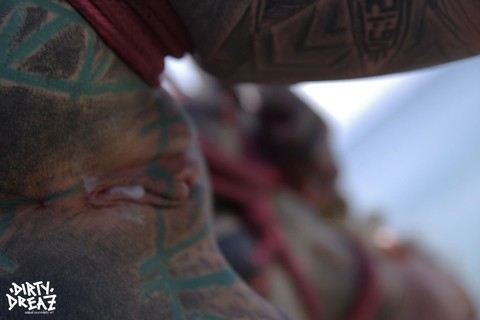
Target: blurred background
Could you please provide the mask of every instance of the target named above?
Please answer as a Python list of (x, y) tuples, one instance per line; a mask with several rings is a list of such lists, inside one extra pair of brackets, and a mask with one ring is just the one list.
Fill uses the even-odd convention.
[[(472, 295), (479, 309), (480, 303), (480, 87), (480, 58), (473, 58), (438, 67), (408, 73), (355, 80), (300, 83), (291, 88), (314, 107), (328, 122), (331, 129), (331, 141), (340, 170), (340, 186), (347, 197), (354, 215), (363, 216), (374, 214), (380, 216), (393, 235), (416, 240), (448, 269), (455, 273)], [(201, 94), (203, 78), (192, 63), (190, 58), (179, 60), (168, 59), (166, 76), (172, 78), (184, 92), (194, 95)]]

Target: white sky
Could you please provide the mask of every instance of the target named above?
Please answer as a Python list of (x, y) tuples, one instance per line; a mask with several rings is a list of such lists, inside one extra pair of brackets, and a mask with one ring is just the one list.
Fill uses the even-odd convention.
[(386, 113), (391, 112), (393, 105), (391, 101), (401, 100), (402, 97), (417, 89), (437, 75), (442, 70), (436, 69), (425, 70), (391, 75), (349, 80), (313, 82), (302, 83), (294, 86), (294, 91), (311, 104), (325, 117), (330, 124), (332, 130), (333, 142), (339, 149), (343, 149), (353, 139), (381, 119)]

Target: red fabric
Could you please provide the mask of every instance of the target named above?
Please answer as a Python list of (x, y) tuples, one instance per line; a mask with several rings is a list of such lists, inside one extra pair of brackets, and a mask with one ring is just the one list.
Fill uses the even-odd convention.
[(367, 320), (374, 319), (378, 311), (381, 301), (381, 294), (375, 267), (375, 263), (369, 253), (364, 250), (361, 245), (361, 242), (345, 234), (346, 238), (356, 255), (360, 265), (362, 275), (361, 284), (357, 297), (358, 297), (354, 305), (346, 319), (349, 320)]
[(322, 320), (322, 312), (320, 302), (311, 284), (308, 280), (305, 273), (288, 248), (284, 234), (275, 215), (273, 205), (271, 201), (271, 191), (283, 182), (280, 175), (269, 167), (243, 159), (231, 159), (225, 155), (205, 140), (201, 140), (201, 147), (211, 170), (210, 175), (214, 193), (243, 205), (245, 210), (243, 217), (248, 224), (259, 233), (260, 241), (252, 256), (252, 260), (258, 265), (268, 265), (273, 259), (278, 258), (293, 281), (299, 296), (302, 298), (311, 320)]
[(179, 57), (192, 50), (192, 44), (186, 29), (167, 0), (133, 0), (129, 1), (111, 0), (67, 0), (71, 5), (85, 18), (103, 39), (116, 53), (121, 58), (146, 82), (156, 88), (159, 84), (158, 76), (164, 71), (164, 58), (168, 55)]
[[(322, 320), (322, 312), (319, 298), (303, 270), (297, 263), (293, 254), (288, 248), (284, 234), (275, 215), (271, 200), (271, 191), (283, 183), (280, 175), (274, 169), (247, 159), (231, 159), (205, 140), (201, 139), (201, 146), (211, 171), (211, 180), (214, 193), (244, 206), (243, 217), (248, 225), (259, 233), (259, 243), (252, 256), (253, 261), (258, 265), (264, 266), (269, 264), (272, 260), (277, 258), (282, 263), (292, 280), (300, 297), (302, 298), (311, 320)], [(380, 294), (378, 281), (374, 263), (369, 255), (361, 246), (360, 242), (345, 234), (346, 240), (357, 258), (360, 265), (362, 276), (357, 298), (347, 315), (346, 320), (369, 320), (374, 318), (380, 304)], [(254, 284), (260, 285), (261, 292), (265, 290), (264, 279), (258, 278)]]

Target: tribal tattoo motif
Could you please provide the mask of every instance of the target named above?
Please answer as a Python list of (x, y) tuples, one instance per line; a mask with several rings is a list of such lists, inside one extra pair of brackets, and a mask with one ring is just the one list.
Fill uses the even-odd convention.
[(352, 18), (353, 28), (357, 44), (361, 49), (361, 53), (366, 61), (379, 62), (389, 58), (393, 54), (399, 50), (408, 29), (409, 20), (412, 5), (411, 1), (391, 0), (363, 1), (365, 0), (350, 0), (349, 5), (350, 13)]
[[(217, 286), (229, 288), (237, 281), (236, 277), (226, 265), (212, 254), (215, 250), (209, 238), (210, 231), (210, 225), (205, 216), (205, 186), (199, 184), (193, 188), (191, 193), (192, 197), (185, 206), (178, 208), (159, 208), (155, 209), (156, 227), (156, 236), (154, 254), (139, 265), (139, 274), (144, 283), (140, 291), (141, 297), (146, 309), (150, 311), (156, 307), (151, 305), (157, 301), (159, 296), (167, 301), (170, 312), (170, 317), (175, 320), (185, 319), (187, 315), (182, 304), (181, 295), (183, 291), (207, 289), (212, 286)], [(169, 108), (164, 104), (157, 104), (157, 118), (140, 129), (140, 136), (144, 138), (158, 134), (161, 138), (157, 146), (153, 160), (145, 168), (145, 174), (152, 180), (159, 184), (165, 183), (165, 196), (171, 199), (176, 192), (175, 178), (171, 170), (162, 165), (158, 161), (166, 151), (171, 143), (169, 131), (174, 126), (186, 127), (185, 119), (175, 109)], [(195, 311), (188, 316), (189, 319), (226, 319), (217, 315)], [(188, 254), (188, 251), (200, 251), (205, 257), (199, 261), (196, 253)], [(181, 271), (186, 264), (192, 271)], [(204, 258), (211, 254), (211, 259)]]
[(202, 63), (209, 71), (222, 78), (232, 81), (288, 82), (359, 77), (401, 71), (451, 61), (480, 53), (480, 21), (476, 18), (480, 13), (480, 2), (476, 0), (445, 1), (435, 0), (326, 0), (305, 0), (297, 1), (275, 0), (246, 0), (225, 2), (221, 5), (213, 5), (213, 1), (199, 1), (190, 0), (176, 1), (170, 0), (191, 33)]
[[(201, 157), (193, 142), (194, 136), (183, 114), (160, 92), (153, 92), (108, 49), (89, 26), (62, 0), (7, 1), (0, 2), (0, 46), (5, 49), (0, 54), (0, 225), (0, 290), (16, 283), (43, 280), (50, 281), (57, 295), (56, 317), (64, 319), (281, 319), (285, 318), (250, 291), (231, 270), (217, 249), (210, 228), (210, 199)], [(0, 317), (20, 319), (24, 316), (21, 309), (8, 310), (4, 292), (0, 292)]]
[[(0, 57), (0, 71), (3, 79), (37, 88), (51, 90), (68, 94), (74, 100), (81, 96), (96, 96), (108, 93), (122, 93), (146, 88), (145, 84), (137, 79), (126, 79), (109, 83), (99, 83), (100, 78), (111, 64), (113, 57), (112, 53), (99, 57), (95, 57), (96, 36), (81, 17), (61, 3), (57, 3), (50, 1), (19, 1), (8, 0), (2, 2), (0, 9), (4, 20), (0, 35), (0, 46), (8, 50), (2, 50)], [(67, 45), (60, 46), (60, 42), (72, 42), (67, 51)], [(63, 59), (57, 59), (60, 54)], [(41, 4), (41, 8), (34, 6)], [(57, 51), (61, 47), (63, 51)]]

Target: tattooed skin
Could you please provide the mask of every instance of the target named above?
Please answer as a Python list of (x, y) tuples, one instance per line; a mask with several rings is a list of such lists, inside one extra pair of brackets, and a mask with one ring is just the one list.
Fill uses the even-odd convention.
[(65, 2), (58, 0), (3, 0), (0, 5), (0, 202), (0, 319), (21, 319), (25, 317), (22, 307), (9, 310), (5, 293), (12, 283), (49, 281), (55, 289), (57, 303), (54, 318), (67, 319), (282, 319), (281, 315), (258, 298), (233, 273), (218, 252), (210, 231), (210, 200), (201, 158), (193, 142), (192, 131), (181, 112), (171, 104), (165, 94), (151, 90), (132, 73), (102, 42), (93, 31)]
[(284, 82), (359, 77), (407, 70), (442, 63), (475, 55), (480, 53), (480, 0), (445, 1), (441, 0), (252, 0), (221, 1), (170, 0), (189, 29), (203, 65), (216, 76), (232, 81), (249, 81)]

